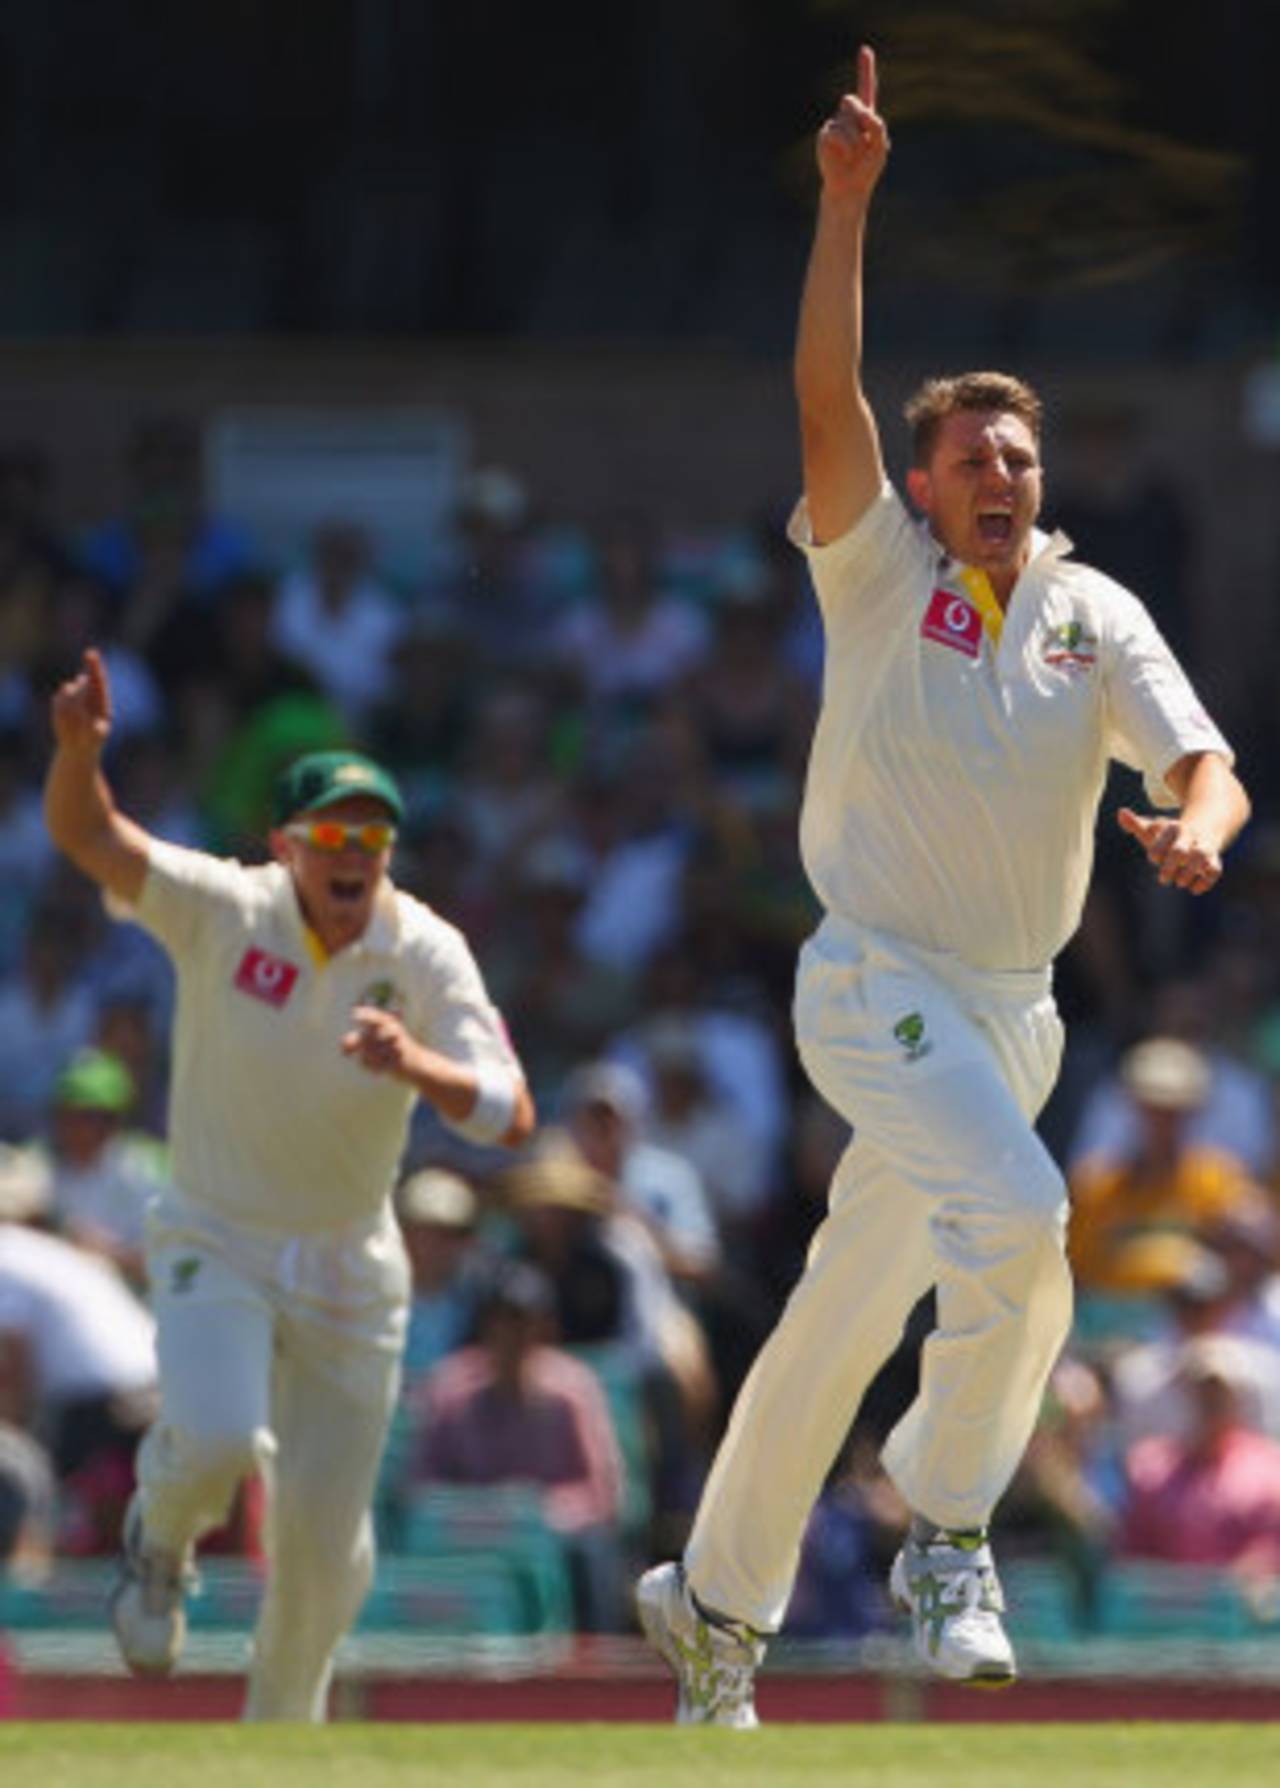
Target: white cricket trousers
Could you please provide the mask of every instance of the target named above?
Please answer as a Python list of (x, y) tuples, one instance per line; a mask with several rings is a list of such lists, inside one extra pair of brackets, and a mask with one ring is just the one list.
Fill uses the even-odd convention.
[(254, 1641), (244, 1714), (245, 1719), (323, 1721), (334, 1653), (370, 1588), (375, 1555), (370, 1502), (398, 1386), (408, 1299), (408, 1267), (398, 1230), (389, 1214), (334, 1233), (300, 1238), (244, 1229), (187, 1206), (166, 1205), (152, 1217), (148, 1232), (148, 1261), (159, 1358), (160, 1410), (138, 1453), (143, 1532), (154, 1545), (180, 1551), (226, 1519), (237, 1487), (248, 1474), (260, 1472), (267, 1487), (267, 1578)]
[(802, 1276), (745, 1382), (704, 1491), (685, 1557), (690, 1582), (702, 1603), (766, 1632), (779, 1629), (792, 1588), (805, 1522), (869, 1383), (899, 1342), (906, 1317), (921, 1295), (936, 1285), (938, 1322), (923, 1351), (919, 1395), (887, 1440), (882, 1461), (912, 1510), (945, 1528), (982, 1527), (1017, 1466), (1037, 1416), (1043, 1387), (1071, 1323), (1071, 1284), (1065, 1256), (1067, 1197), (1064, 1180), (1031, 1126), (1058, 1074), (1063, 1034), (1045, 973), (985, 973), (829, 916), (801, 952), (795, 1007), (798, 1053), (817, 1090), (854, 1126)]

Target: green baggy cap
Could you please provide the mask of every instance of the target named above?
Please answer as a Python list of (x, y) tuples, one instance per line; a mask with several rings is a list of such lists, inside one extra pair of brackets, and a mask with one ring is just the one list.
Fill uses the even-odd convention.
[(322, 809), (353, 795), (367, 794), (381, 800), (398, 823), (404, 818), (403, 801), (396, 783), (389, 773), (371, 759), (353, 751), (336, 750), (310, 753), (296, 760), (281, 773), (274, 787), (272, 805), (272, 821), (275, 826), (282, 826), (299, 814)]
[(76, 1052), (58, 1075), (53, 1088), (54, 1103), (62, 1108), (101, 1111), (119, 1115), (127, 1112), (134, 1100), (135, 1092), (133, 1078), (124, 1062), (111, 1053), (93, 1048), (85, 1048)]

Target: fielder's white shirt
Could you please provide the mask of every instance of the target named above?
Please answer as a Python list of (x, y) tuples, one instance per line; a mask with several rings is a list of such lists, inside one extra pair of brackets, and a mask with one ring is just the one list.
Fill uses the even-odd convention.
[(324, 962), (314, 961), (290, 876), (281, 864), (250, 867), (153, 840), (145, 885), (135, 910), (110, 903), (117, 916), (136, 919), (166, 947), (178, 971), (169, 1121), (172, 1178), (185, 1201), (235, 1223), (298, 1234), (334, 1229), (376, 1216), (395, 1180), (415, 1093), (411, 1088), (342, 1054), (340, 1043), (357, 1005), (374, 1005), (398, 1012), (413, 1036), (456, 1062), (518, 1069), (499, 1016), (489, 1001), (478, 969), (462, 934), (420, 902), (386, 882), (365, 935)]
[(1154, 804), (1177, 805), (1163, 775), (1185, 753), (1209, 750), (1233, 758), (1140, 601), (1113, 580), (1068, 558), (1069, 540), (1036, 532), (1031, 559), (1012, 593), (998, 643), (987, 636), (979, 609), (964, 585), (966, 567), (949, 558), (887, 483), (869, 509), (842, 539), (815, 546), (803, 500), (793, 515), (789, 536), (806, 552), (824, 619), (827, 649), (822, 706), (813, 744), (801, 820), (801, 852), (814, 889), (830, 913), (989, 970), (1032, 970), (1048, 965), (1078, 925), (1091, 869), (1097, 808), (1112, 757), (1142, 772)]

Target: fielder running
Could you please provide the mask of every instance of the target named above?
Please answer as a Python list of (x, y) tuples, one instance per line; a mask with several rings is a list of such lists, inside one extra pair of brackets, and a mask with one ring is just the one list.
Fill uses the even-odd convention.
[(1051, 961), (1077, 926), (1090, 874), (1095, 820), (1110, 758), (1142, 770), (1151, 802), (1176, 816), (1118, 814), (1163, 881), (1199, 894), (1219, 880), (1222, 853), (1249, 814), (1227, 747), (1138, 600), (1106, 577), (1071, 560), (1066, 538), (1041, 532), (1040, 403), (1025, 384), (1003, 373), (931, 380), (908, 407), (915, 454), (906, 487), (923, 520), (914, 522), (885, 477), (875, 422), (860, 385), (863, 235), (870, 200), (888, 155), (872, 52), (862, 50), (857, 85), (817, 136), (821, 199), (801, 307), (795, 366), (806, 487), (791, 536), (807, 554), (827, 633), (826, 681), (801, 818), (802, 854), (827, 915), (800, 955), (795, 1014), (799, 1052), (814, 1085), (854, 1127), (805, 1271), (743, 1388), (706, 1488), (683, 1561), (648, 1571), (637, 1590), (642, 1625), (679, 1680), (681, 1721), (754, 1726), (753, 1673), (787, 1606), (806, 1517), (870, 1380), (895, 1346), (911, 1306), (936, 1286), (938, 1326), (924, 1347), (920, 1393), (886, 1443), (883, 1462), (914, 1514), (890, 1581), (925, 1664), (952, 1680), (1003, 1684), (1015, 1674), (986, 1528), (1024, 1448), (1071, 1316), (1063, 1179), (1031, 1126), (1056, 1077), (1063, 1038), (1051, 991)]
[(480, 1144), (518, 1144), (531, 1133), (535, 1115), (523, 1077), (463, 936), (387, 877), (401, 797), (385, 770), (352, 752), (317, 753), (292, 764), (276, 786), (270, 865), (249, 867), (157, 841), (117, 809), (99, 763), (111, 726), (110, 690), (100, 656), (88, 651), (80, 674), (56, 691), (51, 709), (56, 744), (44, 789), (47, 824), (57, 846), (105, 890), (114, 914), (141, 922), (171, 953), (178, 975), (170, 1117), (175, 1197), (154, 1210), (148, 1229), (148, 1266), (161, 1376), (161, 1413), (142, 1444), (112, 1619), (126, 1662), (137, 1671), (164, 1675), (176, 1664), (185, 1634), (184, 1596), (198, 1536), (223, 1522), (238, 1483), (256, 1470), (269, 1485), (268, 1578), (255, 1639), (245, 1712), (249, 1719), (323, 1720), (334, 1650), (367, 1593), (375, 1557), (369, 1503), (398, 1381), (409, 1289), (408, 1265), (389, 1202), (414, 1098), (426, 1099), (456, 1131)]

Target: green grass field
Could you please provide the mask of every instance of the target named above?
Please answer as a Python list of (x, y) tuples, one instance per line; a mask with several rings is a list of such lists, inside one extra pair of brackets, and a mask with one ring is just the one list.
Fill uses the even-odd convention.
[(595, 1788), (650, 1788), (687, 1783), (702, 1788), (797, 1788), (803, 1784), (874, 1784), (876, 1788), (1162, 1788), (1271, 1788), (1280, 1778), (1280, 1728), (1268, 1725), (1190, 1724), (780, 1726), (751, 1734), (618, 1725), (390, 1726), (333, 1725), (321, 1730), (200, 1725), (0, 1725), (0, 1782), (7, 1788), (235, 1788), (239, 1783), (262, 1788), (380, 1788), (381, 1783), (450, 1783), (452, 1788), (562, 1788), (563, 1784), (590, 1783)]

